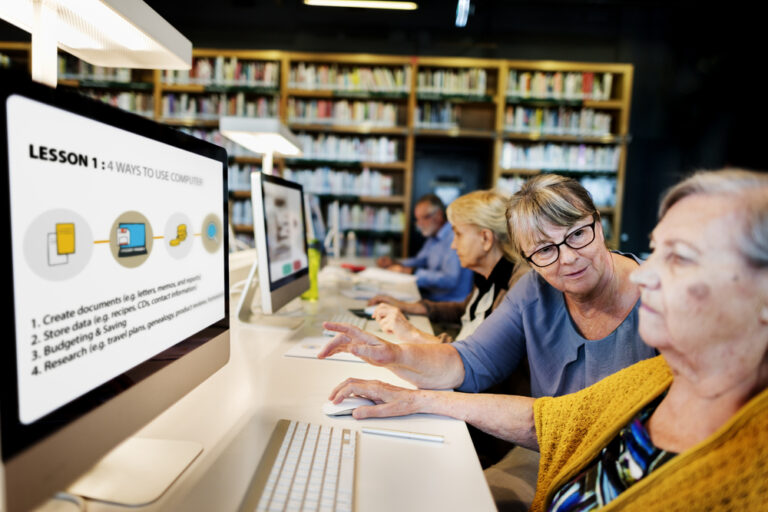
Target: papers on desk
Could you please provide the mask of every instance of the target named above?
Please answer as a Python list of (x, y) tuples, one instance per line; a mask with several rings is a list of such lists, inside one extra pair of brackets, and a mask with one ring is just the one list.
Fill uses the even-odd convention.
[[(303, 339), (296, 344), (284, 354), (287, 357), (295, 357), (316, 359), (320, 351), (332, 338), (323, 336), (321, 337), (308, 337)], [(338, 361), (359, 362), (365, 362), (357, 356), (347, 353), (339, 353), (325, 359)]]
[(400, 291), (398, 291), (388, 287), (382, 287), (380, 288), (367, 285), (357, 285), (350, 288), (340, 290), (340, 293), (345, 296), (357, 300), (368, 300), (377, 295), (387, 295), (401, 301), (408, 302), (416, 301), (420, 298), (412, 294)]
[(384, 283), (397, 284), (408, 284), (416, 282), (416, 276), (409, 274), (401, 273), (379, 268), (367, 268), (367, 269), (357, 274), (356, 277), (363, 280), (370, 281), (379, 281)]

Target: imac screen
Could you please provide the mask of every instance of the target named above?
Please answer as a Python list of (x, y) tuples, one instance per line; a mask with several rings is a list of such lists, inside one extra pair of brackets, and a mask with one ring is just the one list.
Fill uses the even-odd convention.
[(0, 153), (7, 163), (14, 335), (2, 348), (2, 457), (6, 460), (163, 368), (165, 360), (177, 360), (228, 329), (226, 214), (226, 152), (141, 118), (86, 100), (29, 85), (14, 88), (0, 85), (2, 123)]
[(264, 212), (269, 265), (270, 285), (273, 290), (288, 278), (307, 271), (308, 265), (306, 234), (303, 212), (304, 208), (301, 189), (288, 186), (276, 180), (269, 181), (265, 179), (262, 184), (263, 190)]

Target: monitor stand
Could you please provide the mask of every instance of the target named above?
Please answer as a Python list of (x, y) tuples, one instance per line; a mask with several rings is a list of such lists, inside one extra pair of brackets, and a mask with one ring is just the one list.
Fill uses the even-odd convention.
[(254, 307), (254, 300), (257, 294), (259, 288), (258, 267), (258, 258), (253, 264), (250, 271), (237, 307), (237, 314), (240, 321), (244, 323), (256, 325), (263, 327), (290, 330), (295, 330), (302, 326), (305, 318), (301, 317), (271, 314), (265, 314), (260, 311), (260, 303), (256, 311)]
[(110, 452), (68, 489), (69, 493), (91, 500), (132, 507), (145, 506), (157, 500), (198, 456), (203, 450), (203, 446), (198, 442), (130, 437)]

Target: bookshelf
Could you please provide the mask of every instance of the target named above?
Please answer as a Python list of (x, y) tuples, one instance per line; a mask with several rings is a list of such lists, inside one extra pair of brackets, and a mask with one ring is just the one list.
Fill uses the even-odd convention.
[[(250, 172), (261, 167), (261, 158), (231, 143), (218, 132), (218, 119), (222, 114), (281, 118), (306, 144), (303, 158), (274, 160), (278, 173), (302, 183), (325, 207), (333, 200), (340, 201), (347, 231), (354, 231), (362, 253), (389, 250), (395, 255), (408, 255), (414, 149), (424, 138), (478, 138), (492, 141), (490, 180), (494, 185), (514, 192), (530, 176), (553, 171), (577, 178), (590, 190), (603, 218), (609, 246), (619, 248), (626, 163), (633, 65), (619, 64), (436, 57), (412, 57), (366, 54), (328, 54), (254, 50), (194, 49), (192, 70), (186, 73), (133, 70), (113, 71), (89, 69), (70, 56), (63, 57), (60, 83), (124, 109), (144, 115), (225, 147), (230, 155), (230, 197), (235, 230), (243, 234), (250, 232)], [(0, 43), (0, 65), (29, 66), (29, 43)]]

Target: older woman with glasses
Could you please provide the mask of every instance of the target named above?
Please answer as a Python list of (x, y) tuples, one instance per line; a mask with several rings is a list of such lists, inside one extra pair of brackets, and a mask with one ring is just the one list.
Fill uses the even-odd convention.
[(354, 393), (372, 398), (381, 404), (356, 410), (356, 417), (429, 411), (458, 417), (542, 452), (538, 486), (531, 510), (557, 512), (586, 511), (606, 508), (631, 511), (662, 510), (764, 510), (768, 501), (768, 297), (768, 174), (730, 170), (712, 173), (699, 173), (672, 188), (662, 201), (658, 224), (651, 235), (652, 257), (630, 276), (641, 288), (640, 335), (662, 356), (639, 362), (579, 392), (562, 397), (533, 399), (515, 396), (502, 411), (493, 409), (502, 403), (490, 396), (399, 389), (379, 383), (350, 382), (336, 390), (334, 400)]
[(532, 178), (509, 200), (507, 219), (515, 254), (531, 263), (535, 271), (524, 275), (507, 294), (502, 304), (467, 338), (451, 344), (392, 344), (345, 324), (326, 323), (326, 328), (340, 333), (321, 351), (320, 358), (344, 351), (352, 353), (373, 364), (384, 366), (421, 388), (434, 389), (456, 388), (461, 391), (479, 392), (508, 377), (527, 354), (529, 363), (532, 396), (555, 396), (579, 390), (626, 366), (655, 355), (655, 351), (644, 344), (637, 334), (639, 287), (628, 279), (640, 262), (633, 256), (609, 251), (606, 247), (599, 214), (586, 190), (576, 180), (552, 174)]

